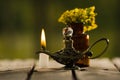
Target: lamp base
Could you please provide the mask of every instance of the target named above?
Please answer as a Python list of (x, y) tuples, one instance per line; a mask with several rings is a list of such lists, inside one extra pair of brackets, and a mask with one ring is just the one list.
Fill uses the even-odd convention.
[(63, 67), (63, 69), (68, 70), (79, 70), (80, 68), (80, 67), (75, 65), (71, 66), (66, 65), (66, 66)]

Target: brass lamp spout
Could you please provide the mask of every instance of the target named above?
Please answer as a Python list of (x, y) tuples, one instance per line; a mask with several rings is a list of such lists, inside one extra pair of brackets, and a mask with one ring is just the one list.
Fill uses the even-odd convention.
[(41, 50), (35, 53), (38, 54), (43, 53), (49, 55), (51, 57), (52, 57), (52, 53), (51, 53), (47, 50)]

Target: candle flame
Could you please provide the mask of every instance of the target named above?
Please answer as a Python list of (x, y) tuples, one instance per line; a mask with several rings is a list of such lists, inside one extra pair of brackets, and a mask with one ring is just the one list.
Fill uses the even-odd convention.
[(41, 45), (44, 49), (46, 46), (46, 42), (45, 33), (44, 29), (42, 29), (41, 36)]

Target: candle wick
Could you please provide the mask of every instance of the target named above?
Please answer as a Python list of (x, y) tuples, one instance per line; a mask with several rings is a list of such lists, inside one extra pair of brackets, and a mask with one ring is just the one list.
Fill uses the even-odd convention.
[(42, 50), (45, 51), (46, 50), (45, 46), (41, 46)]

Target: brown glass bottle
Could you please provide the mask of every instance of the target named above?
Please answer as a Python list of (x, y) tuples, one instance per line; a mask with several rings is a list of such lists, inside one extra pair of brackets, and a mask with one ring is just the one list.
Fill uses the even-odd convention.
[[(73, 34), (72, 38), (73, 42), (73, 47), (77, 50), (81, 51), (82, 52), (86, 50), (87, 48), (88, 50), (89, 44), (89, 35), (85, 33), (84, 32), (83, 28), (84, 28), (82, 23), (72, 23), (69, 25), (73, 30)], [(77, 66), (82, 67), (88, 67), (89, 65), (89, 59), (87, 55), (85, 55), (81, 58), (83, 59), (81, 59), (77, 62), (76, 63)]]

